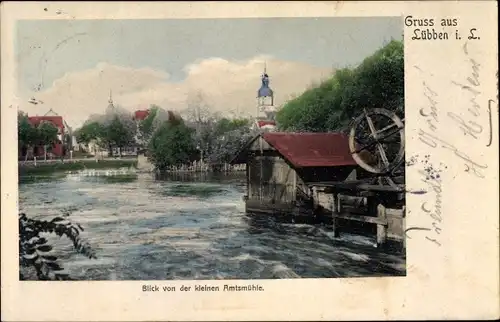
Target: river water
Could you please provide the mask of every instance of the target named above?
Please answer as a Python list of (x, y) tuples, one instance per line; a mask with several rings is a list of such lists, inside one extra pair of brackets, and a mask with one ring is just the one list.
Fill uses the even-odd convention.
[(56, 253), (61, 257), (65, 270), (73, 279), (88, 280), (154, 280), (177, 279), (236, 279), (305, 278), (378, 276), (405, 275), (405, 255), (394, 251), (383, 251), (374, 247), (374, 237), (342, 234), (340, 239), (334, 239), (331, 232), (326, 227), (278, 223), (267, 217), (246, 216), (242, 197), (245, 193), (244, 178), (239, 175), (192, 178), (156, 178), (152, 175), (143, 173), (113, 172), (103, 170), (97, 172), (62, 173), (31, 177), (21, 177), (19, 188), (19, 206), (21, 211), (32, 217), (50, 219), (55, 216), (64, 216), (70, 221), (81, 224), (85, 230), (83, 234), (96, 251), (97, 259), (88, 259), (74, 252), (69, 240), (53, 238)]

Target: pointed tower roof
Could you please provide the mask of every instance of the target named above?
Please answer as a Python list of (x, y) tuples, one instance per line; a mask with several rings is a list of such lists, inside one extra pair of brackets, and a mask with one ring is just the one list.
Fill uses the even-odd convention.
[(267, 69), (266, 62), (264, 66), (264, 71), (261, 77), (261, 86), (259, 90), (258, 89), (257, 97), (273, 97), (273, 91), (269, 86), (269, 76), (267, 73)]
[(115, 110), (115, 108), (112, 97), (112, 90), (110, 90), (109, 95), (108, 102), (108, 106), (106, 110), (106, 113), (113, 113)]
[(109, 106), (113, 106), (114, 108), (112, 96), (112, 91), (110, 88), (109, 98), (108, 100)]

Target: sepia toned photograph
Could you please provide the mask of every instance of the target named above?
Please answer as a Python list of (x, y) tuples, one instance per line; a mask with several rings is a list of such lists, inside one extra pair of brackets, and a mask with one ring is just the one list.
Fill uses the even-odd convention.
[(26, 20), (17, 22), (15, 44), (20, 102), (18, 109), (19, 237), (20, 280), (170, 280), (332, 278), (406, 275), (404, 230), (405, 215), (404, 59), (401, 17), (320, 18), (111, 20)]

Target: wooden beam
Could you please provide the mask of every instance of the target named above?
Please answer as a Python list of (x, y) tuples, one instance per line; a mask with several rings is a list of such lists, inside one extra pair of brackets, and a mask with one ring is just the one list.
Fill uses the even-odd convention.
[(327, 188), (346, 189), (351, 189), (356, 187), (357, 186), (367, 182), (364, 180), (354, 180), (350, 181), (345, 181), (325, 182), (320, 182), (308, 183), (309, 185), (314, 186)]
[[(405, 190), (403, 184), (399, 184), (398, 187), (394, 187), (387, 185), (369, 184), (366, 179), (364, 180), (352, 180), (342, 181), (320, 182), (312, 182), (307, 184), (313, 186), (322, 187), (326, 190), (333, 191), (332, 189), (348, 190), (353, 189), (365, 190), (369, 191), (394, 192), (404, 192)], [(395, 177), (392, 181), (399, 182), (404, 182), (404, 177)]]
[(384, 220), (377, 217), (374, 217), (359, 215), (348, 213), (340, 213), (332, 215), (335, 217), (335, 218), (362, 222), (371, 223), (381, 225), (387, 225), (387, 220)]
[(337, 219), (337, 217), (341, 211), (341, 201), (338, 194), (334, 194), (333, 193), (331, 203), (332, 201), (332, 229), (334, 234), (334, 238), (340, 237), (340, 232), (338, 228)]
[(380, 221), (381, 222), (385, 222), (386, 224), (385, 225), (381, 224), (377, 224), (377, 246), (381, 246), (386, 243), (387, 237), (387, 225), (386, 209), (382, 204), (378, 204), (377, 209), (377, 217)]
[(404, 191), (404, 187), (398, 187), (398, 188), (387, 185), (379, 185), (363, 184), (359, 184), (357, 187), (358, 189), (371, 191), (390, 192), (402, 192)]
[(399, 209), (387, 208), (384, 210), (386, 211), (386, 215), (392, 216), (403, 217), (404, 217), (405, 211), (403, 207), (403, 209)]

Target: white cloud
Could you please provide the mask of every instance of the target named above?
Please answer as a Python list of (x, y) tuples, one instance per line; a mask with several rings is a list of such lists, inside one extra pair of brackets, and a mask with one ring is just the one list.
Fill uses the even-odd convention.
[(252, 115), (256, 114), (256, 93), (260, 85), (260, 78), (265, 60), (271, 79), (271, 87), (274, 91), (276, 104), (283, 104), (292, 94), (299, 94), (312, 84), (331, 74), (331, 69), (319, 68), (296, 62), (282, 61), (268, 57), (261, 56), (245, 61), (230, 61), (219, 58), (201, 60), (185, 67), (187, 77), (181, 82), (172, 82), (167, 73), (147, 68), (136, 69), (100, 63), (93, 69), (68, 73), (54, 82), (50, 88), (32, 95), (45, 104), (33, 105), (27, 102), (30, 97), (23, 98), (19, 108), (31, 115), (42, 115), (51, 108), (57, 113), (65, 117), (71, 126), (78, 127), (92, 114), (100, 114), (105, 112), (110, 89), (112, 90), (114, 102), (132, 112), (138, 109), (146, 108), (151, 104), (156, 104), (165, 109), (181, 111), (187, 107), (187, 103), (196, 93), (201, 92), (206, 102), (214, 111), (226, 114), (231, 111)]

